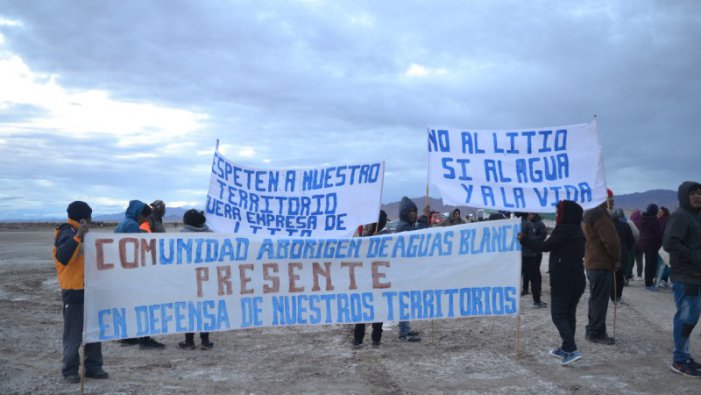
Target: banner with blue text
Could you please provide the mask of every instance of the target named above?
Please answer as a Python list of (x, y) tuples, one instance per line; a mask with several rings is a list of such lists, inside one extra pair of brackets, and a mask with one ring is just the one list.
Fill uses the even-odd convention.
[(376, 222), (380, 211), (384, 169), (384, 162), (292, 170), (286, 169), (272, 169), (265, 170), (245, 167), (232, 163), (216, 151), (212, 162), (210, 186), (207, 197), (205, 214), (208, 226), (217, 232), (245, 235), (280, 235), (300, 237), (351, 237), (359, 225)]
[(93, 232), (87, 234), (85, 244), (85, 310), (83, 342), (96, 342), (137, 337), (180, 333), (298, 325), (348, 324), (365, 322), (443, 319), (482, 316), (515, 316), (519, 309), (518, 287), (521, 273), (520, 247), (516, 235), (520, 229), (519, 220), (502, 220), (359, 238), (244, 237), (218, 233), (140, 234), (104, 234)]
[(607, 194), (602, 151), (595, 121), (590, 123), (556, 127), (516, 130), (480, 130), (428, 128), (429, 167), (428, 172), (429, 182), (437, 186), (442, 196), (444, 204), (513, 211), (536, 212), (555, 212), (558, 200), (573, 200), (586, 209), (592, 208), (605, 201)]

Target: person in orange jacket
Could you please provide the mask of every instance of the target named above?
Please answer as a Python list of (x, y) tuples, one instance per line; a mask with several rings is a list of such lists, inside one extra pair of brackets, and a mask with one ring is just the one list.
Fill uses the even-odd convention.
[[(78, 373), (80, 365), (79, 350), (82, 340), (84, 301), (84, 266), (83, 243), (85, 234), (89, 231), (92, 210), (87, 203), (80, 201), (74, 201), (67, 206), (68, 217), (67, 222), (54, 229), (54, 238), (53, 257), (62, 294), (64, 326), (63, 331), (63, 354), (62, 373), (65, 381), (72, 383), (80, 383), (80, 377)], [(86, 377), (98, 379), (105, 379), (110, 376), (102, 369), (103, 361), (101, 343), (85, 343), (84, 350), (85, 359), (84, 364)]]

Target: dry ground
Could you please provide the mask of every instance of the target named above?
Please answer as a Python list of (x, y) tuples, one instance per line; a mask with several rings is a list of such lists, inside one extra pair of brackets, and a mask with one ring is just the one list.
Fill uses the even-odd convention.
[[(105, 342), (103, 349), (105, 368), (112, 376), (107, 380), (85, 380), (85, 392), (121, 394), (142, 393), (377, 393), (382, 394), (415, 393), (580, 394), (701, 393), (701, 382), (674, 374), (668, 370), (672, 351), (671, 323), (674, 307), (670, 291), (654, 293), (645, 290), (640, 281), (623, 290), (627, 305), (617, 308), (616, 346), (596, 345), (583, 340), (588, 292), (584, 294), (579, 306), (577, 341), (584, 358), (570, 367), (563, 367), (545, 352), (560, 343), (547, 309), (534, 309), (529, 298), (523, 298), (520, 319), (520, 357), (516, 359), (516, 320), (512, 318), (485, 318), (415, 322), (413, 327), (422, 331), (423, 342), (409, 344), (398, 341), (395, 326), (389, 325), (380, 348), (366, 346), (358, 350), (351, 349), (351, 326), (301, 327), (231, 331), (213, 334), (214, 350), (181, 351), (176, 347), (181, 335), (161, 337), (167, 348), (161, 351), (147, 351)], [(63, 384), (60, 372), (62, 320), (60, 295), (50, 254), (52, 239), (51, 230), (36, 227), (26, 230), (0, 229), (0, 393), (78, 393), (79, 385)], [(701, 358), (701, 340), (695, 332), (691, 352)], [(546, 273), (544, 279), (544, 301), (550, 301)], [(613, 331), (613, 309), (609, 311), (609, 330)]]

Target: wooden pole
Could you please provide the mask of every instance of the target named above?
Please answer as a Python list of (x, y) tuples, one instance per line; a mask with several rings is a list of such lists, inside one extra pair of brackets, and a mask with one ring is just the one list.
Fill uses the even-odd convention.
[(517, 362), (520, 358), (520, 310), (516, 318), (516, 330), (515, 349), (515, 358)]

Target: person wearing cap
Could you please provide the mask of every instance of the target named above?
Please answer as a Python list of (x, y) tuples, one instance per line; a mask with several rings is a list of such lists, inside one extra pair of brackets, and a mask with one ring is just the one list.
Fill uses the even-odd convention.
[[(193, 232), (197, 233), (204, 232), (212, 232), (206, 224), (206, 218), (203, 211), (199, 211), (195, 209), (190, 209), (184, 213), (183, 218), (184, 227), (180, 232)], [(194, 337), (194, 333), (186, 333), (185, 337), (185, 341), (178, 343), (178, 347), (182, 349), (191, 350), (195, 349)], [(209, 332), (202, 332), (198, 335), (200, 336), (202, 350), (210, 350), (214, 345), (209, 338)]]
[(589, 283), (590, 296), (588, 306), (588, 323), (586, 327), (585, 339), (591, 342), (608, 345), (615, 345), (615, 339), (607, 335), (606, 326), (606, 318), (610, 293), (613, 281), (613, 273), (620, 267), (620, 241), (612, 218), (608, 210), (613, 207), (614, 200), (612, 190), (608, 189), (608, 199), (600, 205), (585, 212), (582, 221), (582, 226), (586, 240), (584, 265)]
[[(152, 208), (147, 204), (138, 200), (131, 200), (126, 210), (124, 219), (117, 226), (114, 231), (114, 233), (146, 233), (148, 232), (140, 228), (140, 225), (147, 221), (152, 212)], [(144, 337), (136, 338), (130, 338), (119, 340), (124, 345), (130, 345), (139, 344), (141, 349), (161, 349), (165, 347), (165, 345), (148, 336)]]
[[(67, 210), (68, 217), (67, 222), (54, 229), (54, 238), (53, 257), (62, 296), (64, 325), (63, 330), (63, 354), (62, 373), (64, 380), (70, 383), (80, 383), (79, 371), (80, 363), (79, 351), (82, 340), (84, 300), (84, 261), (83, 248), (84, 236), (89, 230), (91, 219), (92, 210), (87, 203), (80, 201), (74, 201), (68, 205)], [(84, 364), (86, 377), (98, 379), (105, 379), (110, 376), (102, 368), (103, 362), (101, 342), (84, 344)]]

